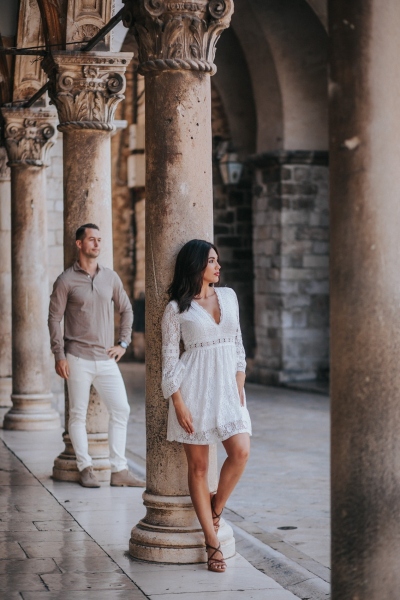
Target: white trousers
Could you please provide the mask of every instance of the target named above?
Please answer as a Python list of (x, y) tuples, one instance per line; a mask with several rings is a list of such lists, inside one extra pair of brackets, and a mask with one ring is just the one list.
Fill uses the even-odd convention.
[(115, 360), (92, 361), (66, 354), (70, 373), (67, 381), (69, 400), (69, 433), (76, 456), (79, 472), (93, 463), (88, 451), (88, 439), (86, 429), (86, 421), (91, 385), (95, 388), (105, 404), (109, 413), (109, 427), (108, 431), (111, 471), (117, 472), (128, 468), (125, 453), (127, 425), (130, 411), (124, 383), (119, 369)]

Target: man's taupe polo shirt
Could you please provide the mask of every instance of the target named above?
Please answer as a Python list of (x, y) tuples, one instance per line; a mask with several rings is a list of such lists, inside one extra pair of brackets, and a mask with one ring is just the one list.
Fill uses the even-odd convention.
[[(118, 341), (130, 343), (133, 318), (133, 313), (131, 304), (118, 275), (112, 270), (99, 265), (96, 273), (93, 278), (76, 263), (66, 270), (56, 279), (50, 299), (49, 316), (48, 322), (51, 341), (51, 348), (56, 360), (60, 360), (65, 358), (66, 353), (89, 360), (106, 360), (110, 358), (107, 354), (107, 350), (114, 345), (114, 304), (120, 315), (120, 329)], [(60, 323), (64, 317), (64, 340), (62, 335)]]

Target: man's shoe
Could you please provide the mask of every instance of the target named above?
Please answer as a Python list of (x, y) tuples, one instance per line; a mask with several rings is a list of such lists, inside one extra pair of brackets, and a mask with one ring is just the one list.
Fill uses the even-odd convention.
[(118, 472), (111, 473), (111, 479), (110, 486), (129, 487), (145, 487), (145, 481), (135, 477), (127, 468), (123, 470)]
[(80, 471), (79, 482), (81, 486), (91, 488), (98, 488), (101, 486), (100, 485), (93, 470), (93, 466), (90, 466)]

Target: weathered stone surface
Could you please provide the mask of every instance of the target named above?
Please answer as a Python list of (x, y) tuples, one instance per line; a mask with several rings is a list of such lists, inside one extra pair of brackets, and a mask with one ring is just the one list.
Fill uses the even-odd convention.
[[(74, 48), (79, 49), (93, 37), (103, 27), (107, 24), (112, 16), (114, 4), (113, 0), (103, 0), (89, 3), (84, 0), (68, 1), (67, 19), (66, 22), (66, 42), (78, 42), (82, 41), (82, 45), (78, 44), (74, 44)], [(96, 47), (99, 50), (110, 50), (112, 32), (110, 32), (100, 41)]]
[(274, 383), (327, 377), (329, 364), (328, 245), (325, 241), (328, 237), (328, 169), (323, 164), (327, 154), (310, 152), (286, 153), (281, 152), (252, 158), (256, 173), (255, 195), (253, 201), (253, 241), (255, 280), (255, 316), (256, 354), (251, 376), (257, 381)]
[[(15, 65), (13, 81), (13, 101), (25, 101), (31, 98), (46, 82), (46, 78), (41, 68), (40, 60), (34, 60), (32, 56), (20, 55), (15, 57)], [(28, 0), (21, 0), (19, 12), (18, 31), (16, 43), (18, 48), (24, 48), (35, 47), (44, 45), (43, 29), (39, 7), (37, 2), (31, 2)], [(40, 99), (36, 101), (35, 106), (46, 106), (46, 95), (43, 95)]]
[(169, 70), (189, 70), (215, 73), (216, 68), (213, 63), (215, 55), (216, 45), (222, 31), (228, 27), (233, 11), (233, 1), (205, 0), (183, 3), (162, 1), (156, 2), (128, 0), (125, 4), (127, 9), (124, 19), (124, 24), (128, 27), (132, 26), (138, 42), (139, 52), (139, 71), (143, 73), (154, 71)]
[(11, 172), (12, 274), (12, 354), (13, 376), (12, 398), (13, 408), (5, 415), (4, 428), (25, 430), (55, 428), (59, 426), (59, 416), (51, 407), (51, 401), (48, 354), (49, 342), (47, 330), (48, 282), (46, 247), (47, 243), (46, 200), (46, 181), (44, 167), (47, 163), (48, 155), (56, 134), (56, 116), (53, 111), (39, 109), (2, 108), (5, 121), (5, 140)]
[(4, 147), (0, 147), (0, 254), (2, 258), (0, 265), (0, 407), (7, 407), (12, 406), (11, 398), (12, 386), (12, 381), (11, 376), (12, 372), (11, 355), (12, 351), (11, 344), (11, 331), (12, 329), (11, 318), (12, 309), (11, 304), (11, 187), (10, 183), (11, 175), (10, 170), (7, 166), (7, 155)]
[[(146, 402), (147, 452), (147, 487), (144, 501), (148, 514), (131, 532), (130, 553), (138, 558), (160, 562), (204, 562), (203, 538), (188, 495), (186, 461), (182, 445), (166, 442), (167, 403), (163, 399), (161, 388), (161, 320), (167, 300), (166, 291), (171, 280), (176, 254), (184, 243), (194, 238), (213, 240), (211, 112), (210, 73), (214, 67), (207, 62), (214, 51), (215, 33), (228, 26), (233, 6), (231, 2), (218, 3), (212, 2), (185, 3), (132, 3), (134, 31), (139, 43), (140, 69), (145, 73), (146, 99), (146, 361), (147, 377)], [(226, 558), (235, 553), (231, 528), (224, 526), (220, 532)], [(216, 488), (216, 465), (214, 452), (210, 467), (211, 489)], [(189, 41), (194, 37), (200, 41), (199, 54), (190, 58), (186, 53), (195, 51)], [(208, 32), (203, 29), (208, 21)]]
[[(112, 237), (111, 162), (110, 132), (114, 130), (113, 118), (117, 104), (124, 98), (125, 80), (124, 75), (126, 67), (132, 57), (131, 53), (101, 53), (57, 52), (43, 64), (51, 80), (50, 95), (58, 110), (60, 122), (59, 129), (63, 131), (64, 195), (64, 268), (71, 266), (76, 258), (75, 232), (80, 225), (90, 222), (97, 224), (102, 232), (102, 250), (100, 261), (104, 266), (113, 267)], [(107, 439), (108, 415), (105, 405), (92, 387), (87, 419), (87, 429), (89, 437), (89, 449), (99, 480), (108, 481), (110, 476)], [(64, 451), (55, 461), (53, 474), (56, 479), (76, 481), (79, 477), (72, 445), (68, 433), (68, 396), (66, 392)]]
[(88, 52), (84, 53), (64, 51), (54, 53), (43, 61), (43, 67), (49, 76), (50, 82), (49, 94), (57, 109), (60, 123), (59, 127), (60, 131), (87, 129), (95, 131), (113, 131), (115, 127), (113, 121), (116, 108), (119, 102), (124, 99), (125, 81), (125, 70), (132, 57), (132, 53)]
[(400, 173), (397, 167), (400, 113), (397, 83), (400, 75), (397, 34), (400, 18), (400, 6), (396, 0), (388, 0), (383, 11), (378, 0), (347, 2), (341, 0), (329, 2), (331, 45), (330, 81), (331, 251), (331, 344), (332, 450), (332, 600), (363, 598), (371, 600), (390, 600), (398, 596), (400, 587), (400, 572), (397, 558), (400, 551), (399, 525), (400, 513), (399, 495), (400, 419), (399, 403), (400, 371), (398, 367), (400, 335), (398, 324), (400, 296), (399, 275), (399, 244), (400, 214), (397, 190), (400, 185)]

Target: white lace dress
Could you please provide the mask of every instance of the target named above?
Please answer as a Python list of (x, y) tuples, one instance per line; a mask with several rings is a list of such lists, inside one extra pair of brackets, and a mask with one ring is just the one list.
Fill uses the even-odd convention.
[[(236, 434), (246, 432), (251, 435), (251, 423), (249, 414), (246, 406), (241, 406), (236, 380), (236, 372), (245, 371), (246, 363), (240, 328), (238, 303), (235, 292), (229, 288), (215, 288), (221, 313), (219, 325), (202, 306), (193, 300), (190, 309), (180, 314), (176, 301), (171, 301), (166, 307), (162, 322), (162, 351), (163, 357), (162, 388), (165, 399), (169, 398), (169, 408), (167, 434), (167, 440), (195, 444), (210, 444), (227, 439)], [(179, 388), (184, 402), (192, 414), (194, 433), (190, 435), (179, 425), (171, 397)], [(182, 338), (185, 349), (180, 358), (180, 342)]]

